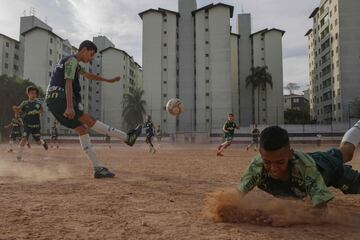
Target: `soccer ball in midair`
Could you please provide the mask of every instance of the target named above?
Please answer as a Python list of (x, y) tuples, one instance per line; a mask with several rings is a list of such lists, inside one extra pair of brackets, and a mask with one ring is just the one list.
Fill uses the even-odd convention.
[(184, 110), (184, 105), (182, 101), (180, 99), (176, 98), (173, 98), (169, 100), (166, 105), (166, 111), (170, 114), (174, 116), (179, 116)]

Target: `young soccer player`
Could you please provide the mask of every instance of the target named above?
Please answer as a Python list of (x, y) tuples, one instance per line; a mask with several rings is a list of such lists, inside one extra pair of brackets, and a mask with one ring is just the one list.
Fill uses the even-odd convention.
[(55, 147), (54, 146), (55, 144), (57, 149), (59, 148), (58, 133), (57, 123), (55, 120), (51, 130), (51, 148)]
[(291, 148), (287, 131), (277, 126), (269, 127), (263, 130), (260, 136), (260, 155), (253, 160), (241, 178), (238, 190), (243, 196), (250, 191), (256, 186), (262, 190), (271, 194), (276, 197), (287, 197), (302, 198), (309, 196), (313, 205), (317, 208), (324, 210), (328, 201), (334, 198), (327, 187), (331, 186), (339, 189), (345, 194), (360, 194), (360, 173), (347, 164), (344, 164), (352, 160), (354, 152), (360, 141), (360, 120), (349, 130), (344, 135), (339, 148), (334, 148), (324, 152), (305, 153), (300, 151), (295, 151)]
[(126, 133), (111, 127), (100, 121), (96, 120), (90, 115), (84, 112), (81, 102), (79, 74), (90, 80), (112, 83), (120, 81), (120, 77), (116, 77), (111, 79), (107, 79), (92, 73), (86, 72), (79, 63), (82, 62), (86, 64), (93, 60), (94, 56), (97, 51), (96, 45), (89, 40), (85, 40), (80, 45), (78, 51), (75, 55), (64, 57), (56, 66), (47, 90), (46, 101), (48, 108), (60, 124), (75, 131), (79, 136), (80, 142), (83, 149), (88, 158), (92, 162), (94, 169), (94, 178), (111, 178), (115, 175), (102, 165), (98, 160), (95, 152), (92, 146), (88, 131), (91, 129), (98, 133), (117, 138), (123, 141), (128, 145), (133, 146), (137, 138), (141, 132), (141, 126)]
[(105, 141), (108, 145), (109, 149), (111, 149), (111, 137), (108, 135), (105, 136)]
[(256, 123), (255, 125), (254, 123), (253, 128), (251, 132), (252, 138), (252, 142), (247, 146), (246, 151), (248, 151), (248, 149), (254, 145), (255, 145), (254, 150), (255, 151), (257, 151), (258, 146), (259, 142), (259, 138), (260, 134), (259, 128), (258, 130)]
[(155, 154), (156, 152), (156, 150), (153, 145), (152, 140), (153, 139), (155, 130), (154, 129), (154, 125), (152, 121), (151, 122), (151, 117), (152, 116), (148, 115), (146, 117), (146, 122), (144, 123), (144, 127), (146, 135), (146, 142), (149, 146), (149, 152)]
[(40, 91), (34, 86), (30, 86), (25, 90), (28, 96), (28, 100), (23, 101), (19, 106), (13, 106), (14, 111), (20, 113), (24, 124), (24, 129), (23, 136), (20, 142), (19, 149), (17, 156), (17, 160), (20, 161), (22, 160), (23, 150), (26, 143), (28, 143), (29, 136), (32, 135), (33, 138), (38, 145), (42, 145), (46, 151), (48, 148), (47, 142), (41, 139), (40, 129), (41, 131), (40, 120), (40, 114), (42, 114), (43, 110), (41, 103), (37, 98)]
[(19, 140), (20, 138), (21, 140), (21, 126), (23, 126), (23, 123), (18, 112), (15, 112), (14, 117), (11, 122), (7, 125), (3, 127), (6, 128), (11, 128), (11, 132), (9, 138), (10, 138), (9, 143), (9, 147), (10, 147), (8, 151), (9, 153), (13, 152), (13, 144)]
[(231, 113), (228, 114), (228, 119), (225, 123), (223, 127), (225, 142), (224, 142), (218, 146), (217, 151), (217, 156), (223, 156), (222, 152), (231, 145), (233, 138), (235, 129), (239, 129), (240, 127), (240, 125), (235, 123), (234, 120), (234, 115)]

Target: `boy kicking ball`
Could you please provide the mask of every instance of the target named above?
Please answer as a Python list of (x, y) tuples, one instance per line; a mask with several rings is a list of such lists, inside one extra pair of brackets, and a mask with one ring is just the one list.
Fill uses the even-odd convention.
[(225, 140), (222, 144), (218, 146), (217, 151), (217, 156), (224, 156), (222, 153), (223, 151), (231, 145), (234, 135), (234, 133), (235, 129), (239, 129), (240, 127), (240, 125), (235, 123), (234, 120), (234, 115), (231, 113), (228, 114), (228, 119), (225, 123), (223, 127), (224, 136)]
[(78, 52), (74, 55), (64, 57), (56, 66), (47, 90), (46, 101), (48, 108), (60, 124), (75, 131), (79, 136), (80, 142), (83, 149), (88, 158), (92, 162), (94, 169), (94, 178), (111, 178), (115, 175), (111, 172), (98, 161), (96, 154), (92, 146), (88, 131), (91, 129), (98, 133), (120, 139), (130, 146), (134, 145), (137, 138), (141, 133), (142, 128), (139, 126), (135, 129), (131, 130), (127, 133), (111, 127), (95, 119), (89, 114), (84, 112), (81, 102), (79, 74), (90, 80), (112, 83), (120, 81), (120, 77), (116, 77), (111, 79), (106, 79), (95, 74), (86, 72), (79, 63), (82, 62), (86, 64), (93, 60), (94, 56), (97, 51), (96, 45), (89, 40), (85, 40), (80, 44)]
[[(324, 213), (328, 202), (334, 198), (327, 187), (334, 187), (339, 189), (345, 194), (360, 194), (360, 173), (345, 163), (352, 160), (354, 152), (360, 141), (360, 120), (351, 129), (346, 132), (340, 144), (339, 148), (332, 148), (325, 152), (320, 152), (306, 153), (299, 151), (295, 151), (291, 148), (287, 131), (277, 126), (269, 127), (263, 130), (260, 136), (260, 155), (255, 158), (242, 176), (238, 187), (238, 191), (242, 197), (256, 186), (262, 190), (271, 194), (276, 197), (285, 197), (302, 198), (309, 196), (316, 211), (320, 214)], [(264, 222), (271, 222), (271, 219), (264, 219)]]

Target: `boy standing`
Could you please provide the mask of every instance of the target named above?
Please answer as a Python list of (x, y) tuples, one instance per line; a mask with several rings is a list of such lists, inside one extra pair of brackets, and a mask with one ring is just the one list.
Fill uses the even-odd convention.
[(295, 151), (291, 148), (287, 131), (277, 126), (268, 127), (262, 131), (260, 138), (260, 155), (255, 158), (243, 175), (238, 186), (238, 190), (243, 196), (256, 186), (262, 190), (267, 192), (276, 197), (287, 197), (302, 198), (309, 196), (314, 206), (320, 209), (324, 209), (326, 205), (333, 197), (328, 188), (332, 186), (339, 189), (345, 194), (360, 194), (360, 173), (344, 163), (349, 162), (353, 157), (354, 152), (360, 141), (360, 120), (351, 129), (346, 132), (342, 140), (339, 148), (334, 148), (324, 152), (305, 153), (300, 151)]
[(19, 150), (17, 156), (17, 160), (20, 161), (22, 160), (23, 150), (25, 145), (28, 141), (30, 134), (38, 145), (43, 145), (44, 149), (47, 150), (48, 146), (46, 142), (41, 138), (40, 129), (41, 131), (40, 120), (40, 114), (42, 114), (43, 110), (41, 103), (37, 98), (40, 91), (34, 86), (30, 86), (25, 90), (28, 96), (28, 100), (23, 101), (19, 106), (13, 106), (14, 111), (20, 113), (24, 124), (24, 129), (23, 136), (20, 142)]
[(152, 116), (148, 115), (146, 117), (146, 122), (144, 123), (144, 127), (146, 135), (146, 143), (149, 144), (149, 152), (155, 154), (156, 152), (156, 151), (153, 145), (152, 140), (154, 136), (154, 126), (152, 120), (151, 122), (151, 117)]
[(80, 45), (78, 51), (75, 55), (64, 57), (56, 66), (47, 91), (46, 97), (46, 101), (48, 108), (52, 113), (59, 123), (68, 128), (73, 129), (79, 136), (80, 142), (83, 149), (88, 158), (92, 162), (94, 169), (94, 178), (111, 178), (115, 175), (102, 165), (98, 160), (95, 152), (92, 146), (88, 131), (91, 129), (98, 133), (120, 139), (130, 146), (134, 145), (135, 141), (141, 132), (141, 126), (126, 133), (111, 127), (95, 119), (87, 113), (84, 113), (81, 101), (79, 75), (83, 76), (87, 79), (97, 81), (112, 83), (120, 81), (120, 77), (116, 77), (111, 79), (106, 79), (95, 74), (86, 72), (79, 62), (88, 63), (93, 60), (94, 56), (97, 51), (96, 45), (89, 40), (85, 40)]
[(9, 143), (10, 148), (9, 148), (8, 152), (10, 153), (13, 152), (13, 144), (19, 139), (21, 139), (21, 126), (23, 126), (23, 123), (18, 112), (15, 112), (14, 117), (11, 122), (11, 123), (3, 127), (6, 128), (11, 128), (11, 132), (9, 138), (10, 138)]
[(257, 151), (258, 146), (259, 142), (259, 138), (260, 134), (259, 128), (258, 130), (256, 123), (255, 125), (254, 123), (253, 128), (251, 132), (252, 138), (252, 142), (247, 146), (246, 151), (248, 151), (248, 150), (251, 146), (255, 145), (254, 150), (255, 151)]
[(235, 129), (239, 129), (240, 127), (240, 125), (235, 123), (234, 121), (234, 117), (233, 113), (229, 113), (228, 115), (228, 119), (225, 123), (223, 127), (224, 136), (225, 140), (222, 144), (218, 146), (217, 151), (217, 156), (224, 156), (222, 153), (223, 151), (231, 145), (234, 135), (234, 133)]

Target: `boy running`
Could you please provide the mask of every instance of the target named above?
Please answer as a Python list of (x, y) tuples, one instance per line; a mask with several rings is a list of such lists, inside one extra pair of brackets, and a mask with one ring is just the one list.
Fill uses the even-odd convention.
[(254, 150), (254, 151), (258, 151), (257, 150), (259, 143), (259, 139), (260, 133), (259, 128), (258, 130), (256, 123), (255, 125), (254, 123), (253, 128), (251, 132), (252, 138), (252, 142), (247, 146), (246, 151), (248, 151), (248, 149), (254, 145), (255, 145)]
[(81, 102), (79, 74), (90, 80), (112, 83), (120, 81), (120, 77), (116, 77), (111, 79), (106, 79), (95, 74), (86, 72), (79, 63), (82, 62), (86, 64), (93, 60), (94, 56), (97, 51), (96, 45), (89, 40), (85, 40), (80, 45), (78, 51), (75, 55), (64, 57), (56, 66), (47, 90), (46, 101), (48, 108), (60, 124), (75, 131), (79, 135), (80, 143), (84, 151), (94, 168), (94, 178), (113, 178), (115, 175), (102, 165), (98, 160), (95, 152), (92, 146), (88, 131), (91, 129), (98, 133), (120, 139), (130, 146), (134, 145), (135, 141), (141, 132), (141, 125), (135, 129), (125, 133), (117, 129), (111, 127), (95, 119), (89, 114), (84, 112)]
[(334, 148), (324, 152), (305, 153), (300, 151), (295, 151), (291, 148), (287, 131), (277, 126), (269, 127), (263, 130), (260, 136), (260, 155), (255, 158), (243, 175), (237, 190), (243, 195), (249, 192), (256, 186), (262, 190), (271, 194), (276, 197), (286, 197), (303, 198), (309, 195), (313, 206), (320, 209), (324, 209), (327, 203), (334, 197), (327, 188), (331, 186), (339, 189), (345, 194), (360, 194), (360, 173), (347, 164), (344, 164), (352, 160), (354, 152), (360, 141), (360, 120), (351, 129), (346, 132), (342, 140), (339, 148)]
[(224, 136), (225, 140), (222, 144), (218, 146), (217, 151), (217, 156), (224, 156), (222, 153), (223, 151), (231, 145), (234, 135), (234, 133), (235, 129), (239, 129), (240, 127), (240, 125), (235, 123), (234, 120), (234, 115), (231, 113), (228, 114), (228, 119), (225, 123), (223, 127)]
[(144, 123), (144, 127), (146, 135), (146, 143), (149, 144), (149, 152), (155, 154), (156, 152), (156, 151), (153, 145), (152, 140), (153, 139), (155, 130), (154, 129), (154, 125), (152, 121), (151, 122), (151, 117), (152, 116), (148, 115), (146, 117), (146, 122)]
[(33, 138), (38, 145), (42, 145), (46, 151), (48, 148), (48, 144), (41, 138), (40, 129), (41, 131), (40, 120), (40, 114), (42, 114), (43, 110), (41, 103), (37, 98), (40, 91), (34, 86), (30, 86), (25, 90), (28, 96), (28, 100), (23, 101), (19, 106), (13, 106), (14, 111), (20, 113), (24, 124), (24, 130), (22, 138), (20, 142), (19, 149), (17, 156), (17, 160), (20, 161), (22, 160), (23, 150), (26, 143), (28, 143), (29, 136), (32, 135)]
[(51, 130), (51, 144), (52, 142), (51, 148), (53, 148), (56, 143), (56, 147), (58, 150), (59, 146), (58, 135), (57, 123), (58, 122), (54, 121), (54, 124)]
[(9, 138), (10, 138), (9, 143), (10, 148), (9, 148), (8, 152), (10, 153), (13, 152), (13, 146), (14, 142), (17, 142), (20, 138), (21, 140), (21, 126), (23, 126), (23, 123), (18, 112), (15, 112), (14, 117), (11, 122), (11, 123), (3, 127), (7, 129), (10, 128), (11, 128), (11, 132)]

